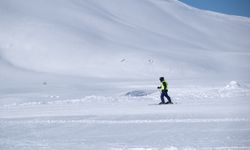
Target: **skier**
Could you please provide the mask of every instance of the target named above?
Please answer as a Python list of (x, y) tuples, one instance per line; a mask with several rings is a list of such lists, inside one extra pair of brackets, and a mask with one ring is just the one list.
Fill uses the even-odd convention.
[[(161, 97), (160, 95), (161, 99), (161, 102), (158, 104), (173, 104), (170, 97), (169, 98), (168, 91), (168, 85), (164, 78), (165, 77), (160, 77), (159, 79), (161, 83), (161, 86), (160, 86), (156, 88), (161, 89)], [(165, 103), (164, 96), (168, 99), (168, 102)]]

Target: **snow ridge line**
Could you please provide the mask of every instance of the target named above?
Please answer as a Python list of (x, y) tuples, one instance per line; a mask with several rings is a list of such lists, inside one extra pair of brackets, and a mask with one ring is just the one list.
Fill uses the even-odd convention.
[(89, 119), (71, 120), (29, 120), (10, 120), (0, 121), (0, 123), (16, 123), (41, 124), (47, 123), (48, 124), (55, 124), (74, 123), (93, 124), (141, 124), (160, 123), (205, 123), (224, 122), (249, 122), (250, 120), (250, 119), (244, 118), (223, 118), (221, 119), (170, 119), (152, 120), (93, 120)]

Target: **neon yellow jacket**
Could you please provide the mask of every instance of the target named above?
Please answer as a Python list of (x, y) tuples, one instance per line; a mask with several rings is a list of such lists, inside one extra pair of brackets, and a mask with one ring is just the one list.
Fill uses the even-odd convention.
[(165, 80), (161, 82), (161, 89), (162, 91), (167, 90), (168, 90), (168, 84)]

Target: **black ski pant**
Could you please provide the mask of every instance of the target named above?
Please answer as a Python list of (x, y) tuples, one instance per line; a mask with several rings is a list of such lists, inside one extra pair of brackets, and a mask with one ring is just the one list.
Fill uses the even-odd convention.
[(171, 102), (171, 98), (170, 97), (168, 94), (168, 90), (165, 90), (161, 92), (161, 99), (162, 103), (165, 103), (164, 97), (166, 97), (168, 100), (168, 102)]

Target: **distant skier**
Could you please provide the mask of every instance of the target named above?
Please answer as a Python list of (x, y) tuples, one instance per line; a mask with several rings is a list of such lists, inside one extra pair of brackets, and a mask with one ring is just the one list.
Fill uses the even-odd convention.
[[(161, 83), (161, 86), (160, 86), (156, 88), (161, 89), (161, 97), (160, 95), (161, 99), (161, 102), (158, 104), (173, 104), (170, 97), (169, 98), (168, 91), (168, 85), (164, 78), (165, 77), (160, 77), (159, 79)], [(168, 99), (168, 102), (165, 103), (164, 96)]]

